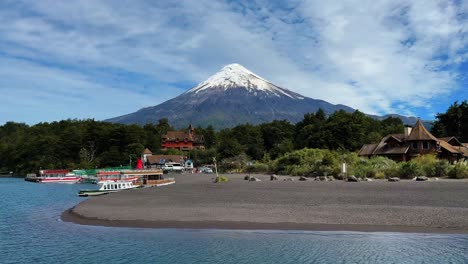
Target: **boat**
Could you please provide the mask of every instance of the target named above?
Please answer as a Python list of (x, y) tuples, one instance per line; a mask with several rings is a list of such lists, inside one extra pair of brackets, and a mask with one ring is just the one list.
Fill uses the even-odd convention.
[(28, 174), (27, 175), (25, 179), (25, 181), (29, 181), (41, 183), (64, 183), (73, 184), (79, 182), (81, 178), (80, 176), (74, 174), (74, 173), (67, 170), (40, 170), (39, 172), (39, 176), (34, 173)]
[(138, 175), (132, 174), (126, 174), (121, 171), (100, 171), (96, 173), (96, 176), (99, 184), (100, 182), (113, 181), (120, 181), (135, 182), (139, 180), (140, 179)]
[(116, 181), (112, 180), (109, 180), (105, 181), (101, 181), (98, 183), (99, 187), (99, 189), (89, 190), (83, 190), (79, 191), (78, 195), (81, 196), (95, 196), (107, 194), (124, 190), (134, 189), (137, 188), (141, 188), (141, 185), (137, 185), (135, 184), (131, 181), (122, 181), (120, 180)]
[(139, 180), (137, 182), (141, 183), (144, 187), (163, 186), (172, 184), (176, 183), (174, 178), (168, 178), (164, 177), (164, 175), (163, 170), (159, 169), (137, 169), (135, 170), (128, 170), (122, 171), (123, 178), (124, 177), (138, 177)]

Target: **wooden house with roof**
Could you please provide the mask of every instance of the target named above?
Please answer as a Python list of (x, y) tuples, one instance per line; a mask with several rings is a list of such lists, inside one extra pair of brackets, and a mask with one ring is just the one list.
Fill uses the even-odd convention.
[(439, 158), (448, 160), (449, 162), (453, 163), (460, 160), (468, 159), (467, 152), (468, 149), (454, 137), (444, 138), (437, 138), (430, 133), (424, 126), (422, 122), (419, 119), (413, 128), (406, 126), (403, 134), (393, 134), (385, 136), (378, 144), (368, 144), (363, 146), (357, 155), (365, 157), (384, 156), (397, 161), (407, 161), (415, 157), (426, 154), (436, 153)]
[(204, 136), (196, 134), (194, 129), (190, 123), (189, 128), (184, 131), (168, 131), (162, 138), (162, 150), (173, 149), (184, 150), (201, 149), (205, 148)]
[(145, 166), (145, 167), (149, 168), (156, 167), (160, 167), (167, 163), (179, 163), (183, 165), (184, 165), (187, 159), (184, 156), (180, 155), (153, 155), (153, 153), (147, 148), (143, 151), (142, 155), (142, 159)]

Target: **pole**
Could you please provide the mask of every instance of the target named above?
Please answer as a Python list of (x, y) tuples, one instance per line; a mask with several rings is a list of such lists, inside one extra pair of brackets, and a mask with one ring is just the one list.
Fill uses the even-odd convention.
[(216, 176), (218, 179), (218, 175), (217, 166), (216, 159), (217, 158), (213, 157), (213, 161), (215, 169)]

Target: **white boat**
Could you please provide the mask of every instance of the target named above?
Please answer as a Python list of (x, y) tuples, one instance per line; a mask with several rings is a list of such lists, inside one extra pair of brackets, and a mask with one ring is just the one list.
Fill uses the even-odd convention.
[(26, 181), (30, 181), (42, 183), (65, 183), (72, 184), (76, 183), (80, 181), (81, 177), (67, 170), (40, 170), (39, 172), (39, 176), (36, 176), (36, 174), (28, 174), (26, 178), (25, 179)]
[(138, 175), (130, 175), (126, 174), (122, 171), (99, 171), (101, 172), (97, 172), (96, 176), (99, 184), (108, 181), (118, 181), (135, 182), (139, 180), (139, 179)]
[(141, 185), (136, 185), (131, 181), (107, 180), (109, 181), (101, 181), (98, 183), (99, 189), (95, 190), (83, 190), (79, 191), (78, 195), (81, 196), (93, 196), (102, 195), (114, 192), (125, 190), (133, 189), (137, 188), (141, 188)]

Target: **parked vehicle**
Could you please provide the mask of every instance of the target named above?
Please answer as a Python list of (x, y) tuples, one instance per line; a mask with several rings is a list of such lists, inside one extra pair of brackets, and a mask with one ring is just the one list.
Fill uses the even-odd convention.
[(165, 163), (163, 167), (162, 168), (163, 171), (167, 172), (171, 171), (176, 172), (182, 172), (184, 168), (183, 167), (180, 163), (168, 162), (170, 163)]
[(204, 173), (210, 174), (214, 172), (213, 171), (212, 168), (208, 167), (200, 167), (199, 170), (199, 172)]

